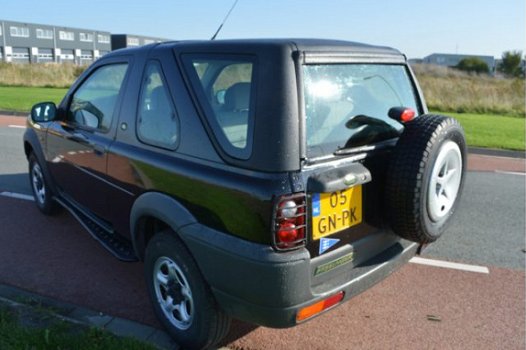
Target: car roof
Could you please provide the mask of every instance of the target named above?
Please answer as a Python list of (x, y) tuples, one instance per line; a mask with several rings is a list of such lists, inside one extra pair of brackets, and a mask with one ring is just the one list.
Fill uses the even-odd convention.
[(320, 39), (306, 38), (283, 38), (279, 39), (238, 39), (216, 40), (205, 40), (171, 41), (146, 45), (141, 47), (122, 49), (115, 51), (115, 54), (130, 54), (136, 51), (148, 50), (154, 47), (172, 48), (182, 52), (188, 51), (203, 52), (210, 50), (211, 52), (222, 51), (230, 52), (257, 51), (264, 50), (270, 48), (293, 51), (314, 52), (364, 54), (402, 56), (399, 50), (388, 47), (341, 40)]

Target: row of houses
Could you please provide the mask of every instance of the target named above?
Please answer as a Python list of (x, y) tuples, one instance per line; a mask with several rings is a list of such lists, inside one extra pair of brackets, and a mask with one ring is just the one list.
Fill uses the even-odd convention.
[(54, 62), (59, 63), (68, 62), (76, 64), (89, 64), (110, 51), (126, 47), (139, 46), (156, 42), (166, 41), (167, 39), (126, 34), (112, 34), (106, 31), (26, 23), (0, 20), (0, 61), (19, 63), (39, 63)]

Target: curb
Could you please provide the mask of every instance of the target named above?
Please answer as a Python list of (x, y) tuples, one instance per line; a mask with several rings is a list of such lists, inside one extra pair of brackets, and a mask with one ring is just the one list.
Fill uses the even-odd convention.
[(520, 158), (525, 159), (526, 157), (526, 152), (522, 151), (505, 150), (499, 149), (494, 149), (475, 147), (468, 147), (468, 153), (471, 154), (502, 157), (515, 158)]
[(28, 116), (29, 112), (24, 112), (10, 111), (0, 110), (0, 115), (9, 116), (26, 117)]
[(170, 337), (167, 333), (156, 328), (125, 319), (111, 316), (82, 307), (59, 301), (19, 289), (11, 286), (0, 284), (0, 304), (4, 304), (19, 309), (23, 309), (27, 312), (33, 312), (34, 307), (43, 307), (49, 310), (49, 313), (56, 318), (68, 322), (76, 324), (89, 328), (98, 328), (109, 332), (119, 337), (130, 337), (150, 344), (160, 349), (176, 350), (180, 348)]

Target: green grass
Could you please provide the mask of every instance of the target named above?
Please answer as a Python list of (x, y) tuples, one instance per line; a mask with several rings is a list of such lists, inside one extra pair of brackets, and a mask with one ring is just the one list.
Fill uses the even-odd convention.
[(22, 326), (14, 312), (4, 307), (0, 307), (0, 349), (25, 349), (46, 350), (69, 349), (103, 350), (108, 349), (153, 350), (153, 346), (128, 338), (118, 338), (105, 331), (97, 329), (84, 329), (69, 323), (52, 323), (45, 327)]
[(50, 88), (28, 87), (10, 87), (0, 86), (0, 110), (8, 111), (29, 112), (32, 106), (38, 102), (51, 101), (57, 104), (62, 100), (68, 89), (60, 88)]
[[(458, 119), (464, 127), (469, 146), (502, 149), (521, 150), (525, 150), (525, 118), (499, 115), (461, 113), (446, 113), (443, 114), (450, 115)], [(14, 87), (4, 87), (0, 86), (0, 110), (16, 111), (21, 112), (28, 112), (35, 103), (46, 101), (52, 101), (58, 104), (66, 93), (68, 89), (54, 88)]]
[(525, 123), (526, 119), (506, 116), (490, 115), (483, 114), (443, 113), (457, 119), (464, 128), (467, 140), (469, 146), (498, 149), (521, 150), (525, 150)]

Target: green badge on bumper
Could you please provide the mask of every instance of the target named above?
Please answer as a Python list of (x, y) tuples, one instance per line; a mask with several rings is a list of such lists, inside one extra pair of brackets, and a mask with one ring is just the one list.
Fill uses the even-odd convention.
[(325, 273), (334, 269), (349, 262), (353, 261), (354, 256), (354, 252), (351, 252), (335, 260), (322, 265), (318, 266), (315, 271), (315, 276)]

